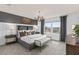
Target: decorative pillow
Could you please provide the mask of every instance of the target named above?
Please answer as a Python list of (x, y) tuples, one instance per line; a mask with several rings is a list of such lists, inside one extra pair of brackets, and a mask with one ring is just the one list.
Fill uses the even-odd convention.
[(27, 36), (27, 32), (25, 30), (24, 32), (24, 36)]
[(26, 36), (26, 32), (24, 31), (25, 32), (20, 32), (20, 37)]

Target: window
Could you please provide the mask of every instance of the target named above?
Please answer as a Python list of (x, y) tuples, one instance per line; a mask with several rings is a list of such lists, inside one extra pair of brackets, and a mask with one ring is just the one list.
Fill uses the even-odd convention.
[(60, 22), (53, 22), (52, 25), (52, 29), (53, 31), (51, 32), (55, 33), (59, 33), (60, 31)]
[(61, 27), (60, 26), (61, 22), (59, 17), (57, 18), (56, 18), (45, 20), (45, 21), (44, 34), (51, 38), (53, 40), (61, 41), (60, 40), (60, 29)]
[(52, 23), (45, 23), (45, 32), (46, 32), (50, 33), (51, 31), (51, 27)]
[(45, 33), (51, 33), (51, 32), (55, 33), (59, 33), (60, 31), (60, 22), (58, 21), (54, 22), (46, 22), (45, 25)]

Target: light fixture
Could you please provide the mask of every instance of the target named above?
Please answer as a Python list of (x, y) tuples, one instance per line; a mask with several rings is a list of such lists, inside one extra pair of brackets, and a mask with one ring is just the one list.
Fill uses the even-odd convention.
[(39, 9), (37, 17), (35, 17), (35, 21), (36, 20), (40, 21), (44, 19), (42, 15), (41, 17), (40, 11)]

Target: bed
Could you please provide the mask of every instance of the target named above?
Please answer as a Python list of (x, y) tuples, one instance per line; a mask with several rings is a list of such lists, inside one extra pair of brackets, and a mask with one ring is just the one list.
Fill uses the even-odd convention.
[[(17, 43), (19, 43), (25, 47), (29, 49), (32, 49), (37, 46), (40, 46), (39, 43), (40, 45), (39, 41), (42, 42), (41, 45), (44, 45), (42, 44), (46, 42), (50, 40), (48, 39), (47, 39), (46, 35), (38, 34), (33, 34), (35, 35), (30, 35), (19, 37), (17, 41), (19, 42)], [(45, 39), (46, 39), (46, 40), (45, 41)]]

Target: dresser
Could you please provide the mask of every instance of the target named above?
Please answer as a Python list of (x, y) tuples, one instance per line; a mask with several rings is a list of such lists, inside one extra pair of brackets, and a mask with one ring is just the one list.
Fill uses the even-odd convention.
[(71, 34), (67, 36), (66, 43), (66, 54), (69, 55), (79, 55), (79, 40), (76, 39), (75, 36), (74, 36)]
[(66, 44), (66, 54), (69, 55), (79, 55), (79, 44), (74, 45)]

